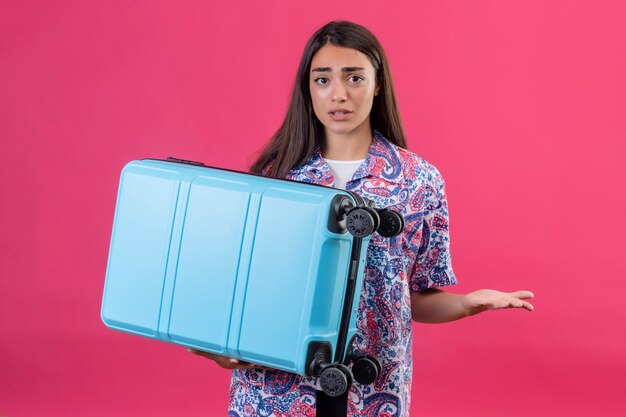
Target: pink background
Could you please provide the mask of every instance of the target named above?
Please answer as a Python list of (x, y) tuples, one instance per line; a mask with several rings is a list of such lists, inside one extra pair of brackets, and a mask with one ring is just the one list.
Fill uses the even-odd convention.
[(131, 159), (174, 155), (222, 167), (245, 169), (282, 120), (301, 50), (313, 31), (331, 19), (349, 19), (368, 26), (388, 51), (410, 147), (439, 168), (446, 179), (450, 205), (453, 258), (460, 285), (452, 291), (465, 292), (484, 287), (506, 290), (529, 289), (536, 293), (536, 312), (502, 311), (443, 325), (415, 325), (415, 357), (412, 414), (422, 416), (626, 416), (626, 400), (623, 393), (626, 370), (625, 256), (626, 166), (626, 5), (624, 1), (422, 1), (298, 2), (282, 0), (260, 2), (72, 1), (3, 1), (0, 8), (0, 125), (2, 186), (0, 211), (0, 416), (180, 416), (226, 415), (229, 373), (179, 347), (107, 330), (100, 321), (99, 313), (118, 178), (122, 166)]

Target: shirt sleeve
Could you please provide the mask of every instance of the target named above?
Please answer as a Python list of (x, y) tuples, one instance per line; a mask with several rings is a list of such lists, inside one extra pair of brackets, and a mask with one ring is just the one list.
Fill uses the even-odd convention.
[(421, 233), (415, 233), (418, 238), (417, 253), (410, 273), (409, 284), (411, 291), (422, 291), (429, 288), (453, 285), (458, 283), (452, 269), (450, 249), (448, 206), (445, 191), (445, 184), (441, 175), (437, 172), (433, 183), (427, 187), (428, 191), (425, 196), (424, 212), (421, 224)]

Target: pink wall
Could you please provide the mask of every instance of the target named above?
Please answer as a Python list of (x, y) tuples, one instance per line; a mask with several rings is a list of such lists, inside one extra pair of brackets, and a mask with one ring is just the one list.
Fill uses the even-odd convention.
[(344, 18), (365, 24), (376, 33), (388, 52), (411, 148), (439, 167), (448, 183), (454, 266), (461, 283), (455, 292), (487, 287), (511, 290), (526, 288), (536, 292), (535, 312), (509, 311), (488, 314), (445, 325), (415, 325), (414, 416), (623, 416), (626, 411), (623, 382), (626, 371), (625, 247), (626, 221), (626, 3), (622, 1), (427, 1), (295, 2), (173, 2), (147, 1), (72, 2), (3, 1), (0, 16), (0, 138), (2, 191), (0, 209), (0, 416), (114, 416), (225, 415), (229, 373), (181, 348), (108, 330), (100, 323), (99, 312), (119, 170), (130, 159), (173, 155), (242, 170), (282, 120), (300, 52), (311, 33), (328, 20)]

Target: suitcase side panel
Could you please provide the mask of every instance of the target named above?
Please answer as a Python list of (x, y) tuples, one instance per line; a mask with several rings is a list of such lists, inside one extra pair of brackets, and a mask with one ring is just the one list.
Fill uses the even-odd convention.
[(229, 180), (226, 175), (221, 178), (217, 175), (199, 175), (191, 184), (187, 210), (182, 235), (168, 330), (168, 336), (173, 341), (218, 353), (225, 354), (226, 350), (234, 292), (236, 284), (243, 238), (250, 198), (250, 186), (245, 182)]
[[(342, 308), (341, 300), (344, 296), (349, 269), (349, 257), (352, 241), (351, 236), (342, 238), (328, 239), (322, 244), (321, 255), (319, 259), (318, 272), (313, 282), (314, 286), (308, 308), (311, 312), (309, 322), (309, 329), (312, 334), (322, 334), (331, 339), (336, 339)], [(334, 343), (332, 343), (332, 352), (335, 348)]]
[(152, 337), (156, 337), (164, 281), (173, 223), (180, 182), (178, 172), (170, 170), (146, 168), (137, 162), (131, 162), (122, 171), (110, 248), (101, 314), (101, 318), (107, 326), (120, 330)]
[(308, 300), (313, 294), (315, 278), (318, 272), (318, 265), (314, 260), (319, 257), (327, 222), (328, 210), (322, 203), (326, 200), (330, 201), (327, 190), (305, 189), (297, 184), (287, 184), (279, 186), (270, 186), (263, 194), (259, 210), (258, 221), (251, 259), (237, 351), (240, 357), (261, 364), (270, 364), (294, 372), (301, 372), (297, 367), (307, 353), (302, 351), (302, 341), (309, 332), (309, 313), (305, 308)]

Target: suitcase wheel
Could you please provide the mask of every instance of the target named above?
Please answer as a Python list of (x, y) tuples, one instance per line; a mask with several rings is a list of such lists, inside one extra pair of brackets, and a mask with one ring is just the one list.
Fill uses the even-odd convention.
[(381, 224), (381, 219), (377, 210), (373, 208), (369, 207), (364, 207), (365, 210), (369, 212), (372, 216), (374, 220), (374, 231), (377, 231)]
[(358, 238), (362, 238), (372, 234), (375, 230), (375, 220), (373, 216), (367, 208), (357, 208), (352, 210), (347, 214), (346, 225), (348, 231), (354, 236)]
[(352, 383), (352, 373), (348, 367), (342, 364), (334, 364), (325, 368), (320, 375), (320, 385), (323, 392), (330, 397), (338, 397), (345, 393), (350, 387)]
[(402, 216), (397, 212), (392, 210), (387, 209), (379, 210), (380, 222), (380, 226), (378, 229), (378, 234), (386, 238), (398, 236), (404, 228), (404, 220)]
[(348, 380), (348, 384), (347, 389), (349, 389), (352, 385), (354, 379), (353, 374), (351, 370), (348, 366), (341, 363), (338, 363), (334, 365), (341, 370), (346, 376)]
[(354, 361), (352, 365), (352, 370), (354, 377), (356, 381), (362, 384), (369, 384), (373, 383), (381, 372), (381, 365), (377, 359), (369, 355), (363, 355)]

